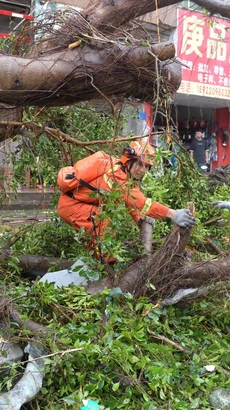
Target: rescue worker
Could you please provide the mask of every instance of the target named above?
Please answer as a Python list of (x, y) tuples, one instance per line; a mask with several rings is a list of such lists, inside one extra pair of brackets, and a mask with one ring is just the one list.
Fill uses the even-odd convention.
[[(137, 225), (146, 217), (151, 224), (152, 218), (161, 219), (169, 218), (176, 224), (181, 227), (187, 228), (192, 227), (195, 223), (195, 219), (188, 209), (173, 210), (157, 202), (153, 202), (150, 198), (146, 198), (135, 181), (141, 179), (154, 162), (155, 158), (155, 152), (153, 147), (149, 144), (145, 142), (133, 141), (125, 148), (122, 156), (112, 168), (101, 176), (97, 177), (95, 169), (95, 179), (90, 181), (90, 186), (102, 192), (104, 191), (108, 192), (115, 189), (121, 191), (121, 196), (128, 211)], [(91, 234), (91, 245), (96, 249), (97, 239), (103, 236), (109, 221), (99, 217), (101, 212), (100, 205), (105, 200), (103, 193), (93, 197), (91, 188), (81, 185), (71, 193), (61, 195), (59, 201), (57, 210), (60, 217), (77, 231), (82, 227)], [(133, 182), (131, 187), (130, 182)]]

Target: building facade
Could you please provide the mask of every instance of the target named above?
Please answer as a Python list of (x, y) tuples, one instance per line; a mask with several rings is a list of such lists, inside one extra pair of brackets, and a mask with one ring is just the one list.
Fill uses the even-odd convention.
[[(188, 147), (194, 137), (196, 130), (201, 129), (204, 138), (208, 139), (209, 144), (211, 169), (230, 164), (230, 56), (230, 21), (221, 17), (208, 15), (193, 3), (188, 0), (183, 2), (170, 13), (170, 18), (166, 18), (169, 10), (165, 10), (165, 20), (174, 30), (171, 35), (177, 46), (177, 55), (180, 59), (182, 64), (182, 80), (181, 85), (174, 97), (175, 108), (172, 112), (173, 119), (177, 126), (181, 141)], [(145, 110), (149, 123), (149, 129), (153, 127), (151, 121), (152, 115), (151, 108), (147, 105)]]

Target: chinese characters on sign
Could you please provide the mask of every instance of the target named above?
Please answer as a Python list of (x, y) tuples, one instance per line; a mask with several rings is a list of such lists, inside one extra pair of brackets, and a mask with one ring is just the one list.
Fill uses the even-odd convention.
[(210, 17), (199, 13), (182, 9), (178, 9), (178, 55), (182, 62), (182, 82), (178, 92), (212, 97), (230, 99), (230, 21), (222, 19)]

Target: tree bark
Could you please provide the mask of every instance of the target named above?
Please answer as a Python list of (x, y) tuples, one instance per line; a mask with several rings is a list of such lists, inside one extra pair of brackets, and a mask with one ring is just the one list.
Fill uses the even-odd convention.
[[(49, 39), (33, 50), (33, 58), (22, 58), (5, 54), (0, 56), (1, 69), (0, 78), (0, 104), (9, 104), (17, 107), (33, 105), (42, 106), (61, 106), (98, 98), (125, 95), (140, 100), (154, 101), (158, 89), (161, 94), (164, 87), (170, 93), (174, 92), (179, 88), (181, 80), (181, 69), (180, 64), (169, 60), (176, 56), (173, 42), (143, 45), (140, 40), (132, 38), (132, 45), (126, 45), (126, 32), (118, 35), (114, 34), (117, 29), (133, 19), (158, 8), (176, 4), (176, 0), (159, 0), (155, 2), (151, 0), (144, 0), (140, 2), (136, 0), (125, 1), (121, 0), (102, 0), (97, 2), (91, 7), (71, 18), (71, 24), (68, 31), (68, 24), (63, 24), (63, 29), (53, 31)], [(207, 0), (196, 0), (197, 4), (210, 10), (211, 14), (217, 12), (230, 19), (230, 0), (221, 1)], [(68, 46), (73, 42), (80, 45), (69, 50)], [(53, 52), (58, 48), (59, 52)]]
[(144, 257), (133, 264), (120, 276), (115, 284), (111, 282), (109, 277), (104, 278), (101, 282), (94, 282), (89, 285), (87, 289), (89, 293), (96, 294), (106, 288), (119, 286), (123, 292), (128, 292), (132, 293), (137, 297), (145, 295), (152, 297), (164, 297), (181, 288), (198, 287), (214, 282), (228, 280), (230, 277), (230, 256), (220, 260), (205, 261), (194, 263), (187, 260), (187, 256), (185, 249), (190, 235), (191, 229), (187, 229), (175, 227), (165, 241), (160, 249), (156, 253)]
[[(57, 265), (57, 269), (70, 269), (74, 262), (66, 259), (59, 259), (51, 257), (40, 256), (36, 255), (32, 255), (26, 254), (28, 255), (23, 255), (18, 257), (18, 266), (25, 274), (33, 276), (42, 276), (55, 264)], [(0, 251), (0, 263), (2, 263), (10, 261), (12, 256), (10, 250), (2, 249)]]
[[(85, 10), (84, 15), (99, 30), (110, 33), (122, 25), (126, 24), (131, 20), (145, 14), (156, 10), (156, 6), (159, 9), (168, 6), (179, 3), (177, 0), (158, 0), (157, 2), (150, 0), (144, 0), (140, 2), (135, 0), (129, 0), (125, 1), (121, 0), (97, 0), (95, 4)], [(223, 1), (217, 0), (196, 0), (195, 3), (203, 8), (209, 10), (211, 14), (217, 13), (225, 17), (230, 19), (230, 1), (228, 0)]]
[[(209, 261), (192, 263), (193, 262), (184, 262), (181, 267), (176, 270), (173, 270), (168, 276), (168, 282), (165, 277), (162, 284), (162, 280), (159, 276), (151, 279), (151, 284), (156, 288), (149, 291), (148, 296), (153, 299), (157, 299), (168, 296), (177, 290), (183, 288), (197, 288), (217, 282), (226, 281), (230, 279), (230, 257), (220, 260)], [(115, 285), (120, 288), (124, 292), (128, 292), (133, 293), (139, 280), (139, 276), (149, 272), (147, 271), (151, 258), (149, 257), (145, 257), (129, 267), (128, 269)], [(109, 277), (105, 277), (100, 281), (90, 283), (87, 288), (87, 291), (92, 294), (97, 294), (106, 288), (111, 289), (113, 286)], [(140, 290), (136, 295), (137, 296), (142, 295)]]
[(152, 251), (152, 236), (153, 226), (147, 222), (145, 221), (144, 220), (141, 224), (140, 231), (140, 235), (142, 244), (144, 248), (147, 253), (151, 253)]
[[(37, 335), (45, 335), (50, 333), (51, 331), (43, 326), (29, 319), (25, 319), (27, 320), (21, 318), (22, 315), (15, 309), (13, 304), (10, 298), (5, 297), (5, 296), (0, 294), (0, 304), (1, 316), (4, 318), (8, 318), (14, 322), (18, 324), (21, 329), (28, 329), (34, 336)], [(4, 328), (7, 334), (9, 333), (9, 337), (11, 338), (12, 337), (11, 333), (7, 327), (7, 320), (4, 325)]]
[(141, 99), (152, 96), (155, 86), (156, 78), (163, 75), (170, 91), (175, 91), (179, 87), (181, 79), (181, 72), (180, 65), (174, 62), (166, 65), (157, 63), (157, 61), (165, 61), (175, 56), (175, 45), (171, 42), (153, 44), (148, 47), (116, 45), (107, 46), (103, 49), (86, 45), (82, 48), (67, 50), (38, 58), (25, 58), (1, 55), (0, 60), (1, 67), (0, 82), (0, 103), (11, 104), (18, 106), (34, 105), (41, 106), (61, 106), (87, 100), (101, 98), (104, 94), (108, 97), (127, 93), (135, 98)]
[[(230, 280), (230, 255), (224, 258), (199, 262), (194, 262), (188, 261), (184, 250), (191, 231), (175, 227), (162, 246), (156, 253), (145, 256), (133, 264), (115, 280), (110, 276), (105, 277), (100, 281), (91, 282), (87, 287), (87, 291), (92, 294), (96, 294), (102, 291), (106, 288), (120, 287), (123, 292), (128, 292), (133, 293), (137, 298), (141, 295), (147, 295), (152, 298), (167, 297), (180, 288), (197, 288), (214, 282)], [(23, 255), (18, 258), (18, 266), (22, 269), (23, 273), (32, 276), (43, 276), (55, 262), (57, 265), (57, 269), (70, 269), (74, 261), (34, 255)], [(0, 260), (2, 263), (11, 259), (11, 251), (1, 250), (0, 255)]]

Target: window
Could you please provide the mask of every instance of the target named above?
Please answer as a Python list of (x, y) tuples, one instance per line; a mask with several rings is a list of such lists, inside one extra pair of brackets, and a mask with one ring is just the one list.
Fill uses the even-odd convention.
[(183, 0), (180, 4), (181, 7), (191, 10), (202, 11), (202, 7), (199, 6), (192, 1), (190, 0)]

